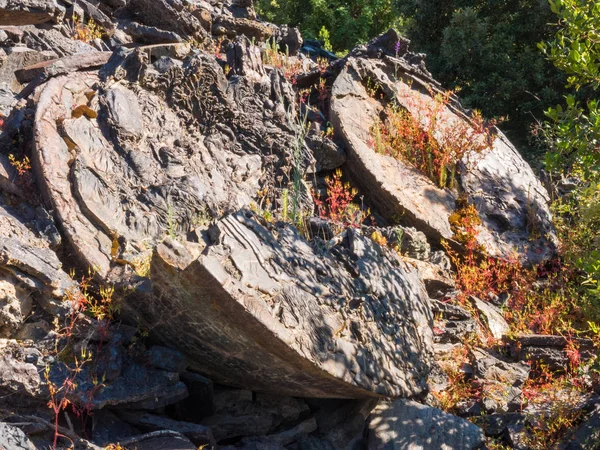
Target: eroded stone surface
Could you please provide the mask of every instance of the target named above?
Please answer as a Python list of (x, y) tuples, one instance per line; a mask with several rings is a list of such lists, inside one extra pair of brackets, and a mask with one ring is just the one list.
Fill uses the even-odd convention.
[[(388, 57), (383, 59), (349, 58), (334, 84), (332, 92), (331, 113), (336, 130), (347, 144), (349, 167), (354, 179), (363, 189), (380, 213), (390, 219), (403, 214), (407, 222), (427, 234), (431, 240), (452, 239), (453, 235), (448, 219), (456, 207), (456, 192), (438, 187), (425, 176), (401, 161), (375, 152), (372, 146), (371, 128), (384, 108), (379, 100), (371, 97), (367, 91), (367, 80), (382, 91), (388, 101), (394, 101), (414, 115), (427, 116), (419, 113), (424, 109), (436, 110), (435, 101), (428, 89), (435, 92), (439, 89), (417, 68), (409, 65), (402, 59)], [(479, 154), (468, 153), (459, 164), (461, 190), (466, 193), (470, 202), (476, 206), (482, 221), (477, 238), (492, 256), (510, 257), (515, 250), (526, 261), (536, 263), (549, 258), (555, 253), (556, 238), (548, 206), (549, 196), (528, 165), (502, 133), (498, 132), (492, 147)], [(443, 133), (469, 120), (457, 103), (441, 110), (439, 123), (444, 123), (435, 132)]]
[[(424, 388), (431, 352), (431, 315), (426, 294), (415, 270), (392, 253), (357, 233), (353, 233), (347, 248), (340, 248), (341, 258), (337, 258), (327, 252), (318, 253), (288, 225), (282, 224), (270, 231), (261, 226), (247, 211), (225, 217), (213, 230), (214, 242), (210, 242), (200, 258), (194, 258), (180, 245), (172, 241), (160, 246), (154, 256), (151, 275), (153, 298), (131, 296), (125, 308), (143, 323), (154, 324), (154, 333), (164, 341), (172, 343), (188, 355), (191, 367), (218, 381), (297, 396), (334, 397), (402, 396), (416, 394)], [(175, 315), (166, 312), (181, 311)]]

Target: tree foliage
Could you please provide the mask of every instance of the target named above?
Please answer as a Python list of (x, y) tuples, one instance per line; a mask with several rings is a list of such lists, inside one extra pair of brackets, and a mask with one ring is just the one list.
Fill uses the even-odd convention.
[(351, 49), (357, 44), (366, 42), (371, 38), (385, 31), (398, 22), (399, 16), (391, 0), (257, 0), (255, 4), (260, 15), (267, 20), (277, 23), (299, 27), (305, 36), (316, 39), (328, 33), (332, 48), (337, 52)]

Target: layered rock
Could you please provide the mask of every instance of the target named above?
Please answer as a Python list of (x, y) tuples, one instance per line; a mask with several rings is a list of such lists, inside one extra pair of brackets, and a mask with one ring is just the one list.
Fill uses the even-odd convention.
[[(492, 256), (510, 257), (515, 250), (523, 260), (536, 264), (552, 256), (555, 251), (556, 239), (548, 207), (549, 199), (548, 194), (529, 166), (502, 133), (498, 131), (491, 147), (481, 153), (467, 152), (458, 165), (460, 174), (458, 190), (442, 189), (417, 170), (400, 160), (376, 152), (373, 147), (372, 127), (381, 116), (385, 102), (398, 105), (417, 118), (427, 117), (426, 111), (438, 111), (435, 134), (450, 134), (457, 126), (469, 128), (470, 118), (456, 101), (440, 108), (434, 97), (440, 91), (438, 85), (417, 66), (413, 66), (403, 59), (384, 55), (382, 59), (348, 58), (332, 88), (331, 119), (336, 129), (347, 145), (349, 168), (357, 184), (364, 190), (372, 204), (387, 218), (401, 217), (411, 225), (424, 232), (436, 243), (441, 239), (452, 240), (454, 236), (449, 219), (455, 210), (458, 192), (466, 194), (468, 201), (476, 207), (482, 222), (477, 238)], [(368, 92), (368, 85), (382, 94), (382, 98), (374, 98)], [(379, 39), (370, 44), (369, 49), (373, 50), (386, 44)]]

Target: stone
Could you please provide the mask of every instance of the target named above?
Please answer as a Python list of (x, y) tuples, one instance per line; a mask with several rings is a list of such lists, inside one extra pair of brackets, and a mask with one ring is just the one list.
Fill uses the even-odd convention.
[(188, 439), (182, 436), (175, 436), (171, 437), (160, 437), (145, 439), (135, 443), (135, 449), (138, 450), (197, 450), (198, 448)]
[(33, 397), (39, 393), (41, 382), (37, 367), (33, 364), (21, 362), (5, 354), (0, 357), (0, 390), (7, 394), (24, 394)]
[(298, 28), (292, 27), (287, 26), (289, 25), (282, 25), (280, 28), (277, 40), (279, 47), (280, 51), (281, 51), (289, 56), (296, 56), (303, 44), (303, 39), (300, 32)]
[(160, 29), (173, 32), (185, 39), (186, 38), (193, 38), (200, 42), (204, 41), (208, 36), (200, 21), (178, 1), (173, 2), (165, 0), (129, 0), (127, 8), (131, 13), (135, 21), (147, 26), (160, 28)]
[(597, 447), (597, 446), (600, 441), (600, 411), (597, 407), (596, 411), (592, 412), (580, 426), (569, 437), (569, 442), (566, 442), (566, 445), (561, 446), (561, 450), (590, 450)]
[(33, 444), (27, 437), (23, 431), (16, 427), (6, 423), (0, 422), (0, 448), (8, 450), (35, 450), (36, 448)]
[(188, 388), (189, 396), (181, 402), (176, 405), (177, 417), (181, 420), (188, 420), (198, 422), (202, 420), (203, 418), (214, 414), (214, 397), (213, 382), (207, 378), (195, 373), (186, 371), (180, 374), (181, 379)]
[(327, 137), (323, 137), (322, 133), (311, 130), (307, 135), (305, 140), (307, 145), (314, 154), (316, 161), (315, 171), (318, 172), (333, 170), (343, 165), (346, 161), (346, 155), (343, 148)]
[(155, 430), (170, 430), (180, 433), (188, 438), (192, 443), (198, 447), (207, 446), (214, 446), (216, 443), (212, 433), (211, 429), (205, 426), (193, 423), (177, 421), (164, 417), (152, 414), (142, 411), (135, 411), (121, 410), (117, 412), (118, 416), (135, 427), (142, 429)]
[(369, 433), (368, 450), (385, 450), (400, 449), (404, 450), (437, 449), (457, 449), (466, 450), (479, 448), (485, 441), (484, 433), (480, 428), (465, 420), (442, 411), (436, 408), (429, 407), (409, 400), (397, 400), (393, 402), (383, 402), (373, 412), (369, 425)]
[(5, 274), (0, 268), (0, 337), (15, 337), (18, 332), (21, 328), (25, 319), (29, 316), (32, 310), (33, 302), (30, 291), (24, 289), (16, 279), (9, 274)]
[(238, 18), (222, 15), (213, 20), (212, 33), (217, 36), (224, 35), (230, 38), (233, 38), (239, 35), (244, 35), (250, 39), (254, 38), (258, 42), (264, 42), (277, 35), (278, 30), (275, 25), (267, 24), (244, 18)]
[(144, 353), (144, 357), (152, 367), (165, 370), (172, 372), (181, 372), (185, 370), (188, 364), (186, 361), (185, 356), (179, 351), (157, 345), (151, 347)]
[[(382, 59), (348, 58), (332, 86), (331, 120), (336, 132), (346, 145), (349, 174), (361, 190), (368, 194), (367, 198), (385, 219), (402, 217), (405, 222), (423, 232), (432, 240), (447, 239), (452, 245), (453, 233), (448, 219), (456, 207), (457, 192), (449, 189), (441, 189), (425, 176), (402, 161), (376, 152), (372, 147), (371, 128), (384, 107), (380, 100), (370, 97), (365, 86), (367, 79), (379, 86), (387, 101), (396, 101), (414, 115), (435, 107), (435, 100), (426, 91), (439, 92), (437, 85), (428, 75), (401, 58), (383, 56), (376, 52)], [(525, 263), (537, 264), (548, 259), (555, 253), (557, 241), (548, 206), (549, 196), (530, 168), (502, 133), (498, 131), (492, 145), (480, 155), (467, 155), (459, 163), (461, 189), (479, 212), (482, 222), (477, 238), (491, 256), (509, 258), (515, 248)], [(440, 112), (443, 118), (437, 121), (440, 134), (470, 120), (456, 101)], [(403, 76), (411, 82), (403, 81)]]
[(475, 307), (479, 312), (484, 321), (485, 324), (492, 335), (497, 341), (501, 339), (511, 330), (507, 322), (504, 318), (500, 309), (493, 305), (485, 302), (471, 295), (470, 300)]
[(17, 179), (17, 174), (15, 168), (11, 165), (9, 160), (4, 155), (0, 154), (0, 189), (4, 191), (14, 195), (23, 196), (22, 189), (18, 187), (15, 183)]
[(184, 40), (180, 35), (172, 31), (168, 31), (155, 27), (143, 25), (136, 22), (132, 22), (125, 27), (126, 33), (137, 42), (145, 44), (179, 43)]
[[(569, 339), (563, 336), (541, 335), (520, 335), (515, 338), (506, 339), (510, 344), (511, 356), (521, 361), (532, 363), (536, 367), (540, 364), (547, 366), (549, 370), (557, 372), (562, 372), (566, 370), (570, 362), (569, 353)], [(595, 352), (592, 340), (585, 338), (577, 338), (573, 337), (571, 340), (573, 345), (579, 353), (579, 357), (582, 362), (588, 361), (595, 356)]]
[(88, 69), (99, 68), (107, 62), (112, 54), (112, 52), (91, 52), (86, 54), (45, 61), (41, 63), (22, 68), (14, 72), (20, 83), (27, 83), (37, 79), (41, 79), (46, 80), (60, 75)]
[(434, 325), (434, 341), (437, 343), (459, 343), (463, 341), (463, 338), (471, 334), (476, 333), (477, 329), (477, 323), (471, 316), (467, 310), (459, 306), (437, 300), (432, 300), (432, 308), (433, 312), (441, 315), (441, 320), (437, 320)]
[[(382, 249), (367, 238), (355, 234), (351, 240), (351, 250), (359, 277), (346, 272), (333, 256), (321, 255), (316, 259), (312, 249), (290, 226), (279, 224), (278, 241), (245, 210), (218, 222), (212, 231), (219, 237), (209, 244), (197, 261), (179, 244), (171, 240), (158, 247), (152, 265), (153, 298), (181, 302), (186, 304), (152, 304), (148, 298), (129, 296), (124, 303), (124, 310), (149, 327), (165, 342), (172, 342), (188, 356), (190, 368), (224, 384), (243, 385), (257, 390), (296, 396), (355, 398), (418, 392), (424, 387), (428, 364), (427, 355), (431, 352), (428, 303), (420, 303), (420, 296), (425, 294), (416, 272), (387, 250)], [(314, 348), (313, 340), (318, 327), (319, 341), (336, 335), (335, 323), (343, 323), (327, 299), (333, 287), (339, 292), (344, 288), (336, 283), (342, 276), (372, 285), (361, 309), (345, 306), (347, 330), (328, 344)], [(243, 331), (246, 326), (253, 326), (256, 319), (284, 342), (265, 337), (269, 349), (261, 345), (256, 331)], [(299, 357), (304, 368), (296, 381), (293, 369), (273, 353), (279, 342), (286, 343), (279, 351), (292, 361)], [(228, 276), (222, 262), (224, 255), (230, 255), (241, 274), (240, 284)], [(379, 328), (385, 322), (367, 321), (357, 316), (360, 312), (374, 317), (390, 316), (389, 335)], [(169, 310), (186, 311), (186, 318), (178, 317), (169, 325), (163, 312), (165, 306)], [(389, 368), (380, 373), (372, 355), (379, 353), (390, 362)], [(254, 292), (270, 293), (281, 313), (266, 304)], [(282, 271), (303, 280), (299, 287), (286, 286), (288, 278), (276, 275)], [(232, 357), (240, 354), (235, 336), (244, 338), (244, 355), (255, 355), (246, 360)], [(249, 265), (244, 247), (259, 254), (260, 265)], [(311, 324), (298, 320), (299, 308), (305, 308), (312, 318)], [(210, 289), (210, 298), (220, 306), (216, 311), (210, 302), (203, 307), (204, 289)], [(237, 371), (226, 370), (210, 361), (235, 364)], [(250, 378), (258, 362), (269, 370), (260, 370), (260, 376)], [(310, 280), (317, 272), (332, 285)], [(303, 362), (309, 355), (300, 349), (312, 345), (315, 353)], [(238, 331), (222, 337), (220, 330), (233, 327)], [(409, 297), (417, 301), (414, 307), (402, 307)], [(219, 350), (205, 346), (208, 341), (219, 342)], [(207, 324), (202, 333), (197, 334), (199, 321)], [(402, 309), (402, 320), (390, 319)], [(293, 259), (297, 261), (294, 269), (284, 262)], [(371, 301), (383, 295), (387, 302)], [(252, 310), (254, 319), (242, 313)], [(240, 318), (239, 323), (231, 324), (231, 318)], [(189, 332), (182, 320), (189, 320)], [(287, 383), (276, 383), (283, 376)], [(294, 248), (294, 256), (285, 253)], [(410, 370), (400, 370), (396, 363)], [(350, 290), (348, 298), (357, 296)], [(304, 273), (302, 267), (313, 267)], [(138, 301), (146, 308), (136, 307)], [(317, 311), (326, 316), (315, 316)], [(360, 347), (356, 340), (361, 335)], [(394, 349), (389, 354), (384, 348)]]
[(55, 12), (58, 7), (56, 0), (0, 0), (0, 25), (14, 25), (18, 26), (23, 25), (38, 24), (52, 20), (54, 16)]

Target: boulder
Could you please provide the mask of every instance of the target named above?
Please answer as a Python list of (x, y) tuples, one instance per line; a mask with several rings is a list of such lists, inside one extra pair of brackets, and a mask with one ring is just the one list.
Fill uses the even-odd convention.
[(0, 356), (0, 391), (5, 395), (27, 395), (33, 397), (40, 393), (41, 380), (36, 366), (32, 364), (19, 361), (6, 354), (2, 355), (4, 356)]
[(492, 335), (496, 340), (500, 340), (510, 331), (510, 327), (504, 318), (500, 309), (493, 305), (485, 302), (475, 297), (471, 296), (470, 299), (473, 305), (479, 312), (486, 326)]
[(465, 420), (442, 411), (436, 408), (429, 407), (409, 400), (398, 400), (382, 403), (373, 411), (369, 426), (369, 433), (368, 450), (401, 450), (444, 449), (467, 450), (479, 448), (485, 441), (484, 433), (480, 428)]
[(0, 0), (0, 25), (23, 25), (38, 24), (52, 20), (58, 7), (56, 0)]
[[(376, 152), (372, 145), (371, 128), (384, 109), (381, 99), (371, 97), (367, 90), (367, 84), (377, 87), (387, 102), (395, 102), (415, 117), (426, 117), (425, 111), (439, 111), (440, 118), (436, 123), (436, 134), (451, 133), (457, 126), (470, 127), (470, 119), (455, 100), (440, 110), (433, 96), (440, 91), (436, 83), (417, 66), (411, 66), (405, 59), (379, 55), (384, 59), (348, 58), (332, 87), (331, 120), (337, 132), (347, 145), (349, 173), (381, 215), (389, 219), (400, 217), (423, 232), (434, 242), (454, 239), (449, 219), (456, 209), (457, 191), (440, 188), (425, 176), (404, 162)], [(548, 207), (548, 194), (529, 166), (501, 132), (497, 130), (493, 145), (479, 154), (469, 153), (458, 163), (460, 190), (477, 209), (482, 222), (477, 238), (491, 256), (510, 258), (515, 248), (523, 261), (534, 264), (546, 260), (554, 254), (557, 242)]]
[[(218, 222), (212, 231), (213, 238), (199, 257), (194, 257), (182, 245), (169, 239), (159, 246), (152, 261), (152, 296), (132, 295), (125, 300), (124, 310), (153, 330), (156, 337), (175, 346), (187, 354), (190, 368), (224, 384), (240, 385), (257, 390), (297, 396), (355, 398), (374, 396), (401, 396), (420, 393), (425, 385), (431, 350), (430, 314), (427, 297), (416, 271), (399, 259), (393, 252), (383, 249), (369, 239), (352, 231), (348, 259), (340, 259), (328, 254), (316, 255), (315, 250), (290, 225), (278, 224), (276, 236), (261, 226), (249, 211), (241, 211)], [(227, 270), (235, 266), (237, 275), (232, 276)], [(186, 313), (173, 315), (166, 311), (181, 311)]]

